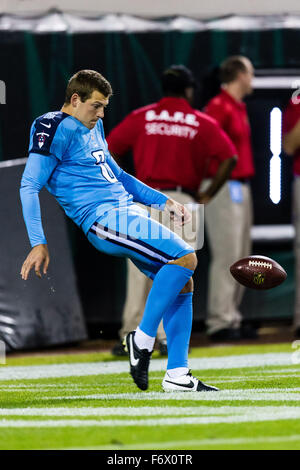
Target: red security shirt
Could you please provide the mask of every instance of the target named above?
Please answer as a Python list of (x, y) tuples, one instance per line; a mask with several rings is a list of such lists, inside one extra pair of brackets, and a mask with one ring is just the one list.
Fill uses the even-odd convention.
[(136, 110), (131, 113), (116, 127), (110, 133), (107, 138), (109, 150), (120, 157), (129, 150), (133, 150), (134, 163), (137, 178), (151, 187), (163, 189), (173, 188), (179, 186), (192, 190), (197, 190), (199, 185), (206, 173), (209, 164), (213, 161), (216, 168), (221, 161), (233, 157), (237, 153), (230, 140), (214, 120), (202, 113), (193, 109), (184, 98), (165, 97), (156, 103)]
[[(283, 114), (282, 129), (283, 135), (289, 133), (294, 127), (297, 123), (300, 118), (300, 104), (294, 104), (291, 99), (288, 105)], [(300, 176), (300, 147), (295, 152), (294, 156), (293, 169), (295, 175)]]
[[(254, 175), (254, 170), (253, 157), (250, 138), (251, 132), (245, 103), (236, 100), (228, 93), (223, 89), (221, 93), (214, 97), (207, 105), (204, 111), (209, 115), (217, 120), (222, 128), (230, 138), (237, 150), (238, 160), (236, 165), (232, 172), (231, 177), (233, 179), (249, 178)], [(212, 164), (209, 169), (209, 175), (214, 176), (216, 172), (216, 167)]]

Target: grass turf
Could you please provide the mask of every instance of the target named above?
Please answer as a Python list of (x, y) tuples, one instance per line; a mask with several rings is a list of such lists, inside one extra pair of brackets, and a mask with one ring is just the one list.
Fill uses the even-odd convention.
[[(1, 380), (1, 372), (8, 366), (27, 366), (29, 372), (31, 365), (65, 364), (76, 369), (76, 363), (107, 362), (114, 359), (108, 353), (8, 358), (7, 366), (0, 366), (0, 381), (1, 413), (0, 420), (1, 434), (0, 449), (215, 449), (300, 449), (300, 368), (298, 364), (264, 365), (264, 353), (294, 353), (290, 344), (275, 345), (219, 347), (213, 348), (194, 348), (190, 356), (194, 358), (219, 358), (220, 367), (209, 370), (193, 370), (193, 374), (206, 382), (218, 386), (222, 392), (206, 394), (193, 393), (179, 394), (164, 394), (161, 390), (161, 382), (164, 374), (163, 370), (150, 372), (150, 387), (148, 392), (140, 392), (133, 383), (128, 373), (92, 375), (58, 377)], [(222, 362), (227, 356), (261, 354), (261, 365), (255, 367), (223, 368)]]

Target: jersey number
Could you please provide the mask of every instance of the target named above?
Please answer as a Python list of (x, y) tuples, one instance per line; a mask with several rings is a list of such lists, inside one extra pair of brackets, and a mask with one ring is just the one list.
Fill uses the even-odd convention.
[(117, 180), (113, 172), (109, 166), (105, 161), (105, 156), (103, 150), (98, 150), (100, 151), (94, 151), (93, 150), (92, 155), (96, 160), (96, 165), (100, 165), (101, 171), (104, 178), (108, 181), (112, 183), (116, 182)]

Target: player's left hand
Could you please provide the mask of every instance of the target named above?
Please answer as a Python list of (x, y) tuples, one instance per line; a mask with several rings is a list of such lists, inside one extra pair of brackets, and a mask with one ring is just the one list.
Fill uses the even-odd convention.
[(22, 266), (20, 274), (23, 280), (27, 280), (30, 271), (34, 267), (36, 275), (40, 278), (42, 277), (40, 271), (43, 264), (43, 274), (46, 274), (48, 267), (50, 259), (47, 245), (41, 244), (32, 248), (32, 249), (25, 260)]
[(175, 221), (175, 225), (180, 226), (184, 225), (192, 220), (192, 216), (188, 209), (183, 205), (179, 203), (172, 199), (168, 199), (166, 203), (165, 209), (169, 211), (171, 219)]

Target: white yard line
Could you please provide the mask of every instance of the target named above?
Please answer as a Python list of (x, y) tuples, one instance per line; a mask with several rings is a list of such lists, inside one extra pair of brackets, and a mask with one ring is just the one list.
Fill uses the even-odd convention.
[[(111, 389), (115, 387), (115, 382), (107, 382), (104, 384), (94, 385), (78, 386), (71, 384), (72, 385), (64, 384), (66, 385), (59, 384), (57, 387), (38, 384), (28, 386), (24, 385), (20, 386), (15, 385), (0, 386), (0, 393), (16, 393), (23, 392), (41, 394), (56, 392), (55, 388), (59, 388), (59, 391), (67, 393), (68, 392), (74, 391), (78, 393), (83, 392), (83, 395), (71, 395), (51, 396), (47, 398), (57, 400), (87, 398), (97, 399), (102, 397), (100, 393), (90, 394), (93, 388), (96, 392), (100, 389)], [(249, 380), (240, 378), (238, 379), (220, 379), (222, 380), (214, 379), (208, 381), (214, 385), (225, 384), (223, 388), (230, 383), (239, 383), (240, 385)], [(290, 392), (300, 392), (300, 388), (291, 388), (285, 389), (284, 387), (276, 389), (271, 388), (259, 389), (250, 389), (250, 393), (262, 391), (273, 393), (281, 392), (284, 390), (288, 390)], [(270, 380), (268, 378), (259, 378), (261, 382)], [(299, 375), (292, 375), (287, 378), (299, 378)], [(257, 382), (258, 379), (253, 379), (249, 382), (253, 381)], [(153, 384), (153, 379), (151, 376), (151, 381)], [(130, 377), (130, 382), (132, 385), (132, 380)], [(278, 379), (280, 375), (275, 377)], [(124, 398), (122, 394), (120, 398)], [(161, 379), (155, 379), (161, 381)]]
[[(115, 361), (111, 362), (96, 362), (48, 365), (20, 366), (8, 366), (4, 365), (0, 367), (0, 381), (7, 380), (35, 379), (60, 377), (83, 376), (124, 373), (129, 371), (129, 363), (122, 361)], [(198, 358), (193, 358), (189, 360), (189, 366), (194, 370), (230, 369), (266, 366), (292, 365), (292, 352), (290, 353), (278, 353), (252, 354), (220, 357)], [(151, 361), (150, 368), (151, 371), (162, 371), (166, 369), (167, 360), (155, 359)]]
[(209, 424), (257, 422), (300, 419), (300, 408), (297, 410), (286, 407), (282, 409), (280, 408), (274, 413), (264, 412), (263, 408), (258, 414), (246, 413), (242, 415), (220, 416), (190, 417), (177, 417), (149, 419), (145, 418), (138, 420), (131, 419), (127, 420), (110, 419), (106, 420), (94, 420), (86, 419), (82, 420), (74, 419), (64, 420), (66, 419), (50, 420), (16, 420), (4, 419), (0, 420), (0, 427), (5, 428), (26, 428), (31, 427), (35, 428), (50, 427), (77, 427), (126, 427), (139, 426), (143, 427), (150, 426), (173, 426)]
[[(288, 379), (293, 378), (300, 378), (300, 370), (292, 370), (292, 372), (299, 372), (297, 373), (290, 373), (288, 368), (280, 373), (276, 374), (273, 372), (268, 375), (268, 372), (263, 370), (259, 372), (259, 379), (256, 371), (253, 377), (248, 374), (244, 377), (240, 375), (205, 375), (205, 381), (211, 381), (223, 383), (231, 382), (252, 381), (266, 381), (275, 378), (284, 378)], [(22, 390), (31, 391), (45, 390), (50, 391), (53, 389), (64, 389), (69, 390), (73, 389), (84, 390), (91, 390), (91, 388), (97, 389), (98, 385), (87, 384), (83, 385), (65, 382), (66, 383), (48, 383), (44, 384), (32, 382), (28, 384), (24, 383), (18, 384), (0, 384), (0, 391), (13, 392)], [(116, 382), (107, 382), (99, 384), (100, 388), (114, 386)], [(163, 376), (155, 376), (151, 374), (151, 381), (161, 381)], [(129, 375), (128, 377), (122, 377), (122, 382), (128, 381), (126, 382), (132, 383), (132, 379)]]
[[(46, 393), (54, 391), (53, 387), (49, 387), (45, 386), (42, 387), (37, 384), (36, 386), (29, 386), (19, 387), (11, 385), (12, 386), (0, 386), (0, 393), (14, 393), (22, 391), (38, 393)], [(106, 389), (110, 389), (115, 387), (115, 382), (106, 382), (105, 384), (93, 385), (95, 386), (88, 385), (84, 386), (68, 385), (60, 385), (58, 388), (62, 391), (66, 392), (70, 391), (85, 392), (91, 392), (94, 387), (96, 393), (101, 387), (101, 390)], [(234, 383), (238, 383), (242, 385), (246, 382), (268, 381), (273, 377), (268, 378), (250, 379), (240, 377), (235, 379), (209, 379), (208, 381), (214, 385)], [(275, 378), (299, 378), (299, 375), (293, 375), (286, 377), (281, 377), (280, 375)], [(154, 381), (162, 382), (162, 379), (155, 379), (151, 378), (152, 385)], [(130, 384), (132, 383), (132, 379), (130, 379)]]
[(61, 417), (85, 417), (92, 416), (101, 417), (124, 416), (133, 416), (137, 417), (150, 416), (201, 416), (238, 415), (242, 416), (244, 415), (256, 417), (263, 412), (265, 415), (276, 416), (278, 411), (282, 412), (294, 413), (298, 416), (300, 413), (300, 408), (295, 406), (287, 406), (283, 407), (269, 406), (262, 407), (242, 406), (241, 407), (231, 406), (212, 407), (208, 406), (182, 407), (167, 406), (163, 407), (159, 407), (155, 406), (151, 407), (94, 407), (72, 408), (66, 407), (44, 408), (16, 408), (8, 409), (0, 408), (0, 416), (31, 416), (46, 417), (50, 416)]
[(216, 392), (177, 392), (173, 393), (155, 392), (146, 392), (110, 394), (98, 393), (100, 394), (76, 395), (65, 396), (45, 397), (41, 397), (40, 401), (63, 400), (129, 400), (134, 401), (143, 400), (152, 401), (156, 400), (163, 401), (175, 400), (198, 401), (268, 401), (300, 401), (300, 388), (282, 389), (270, 389), (267, 388), (263, 389), (247, 389), (243, 390), (239, 389), (229, 389)]
[[(294, 368), (289, 368), (291, 367), (281, 369), (277, 368), (274, 369), (272, 368), (271, 367), (264, 371), (265, 370), (260, 371), (260, 373), (265, 374), (269, 374), (269, 373), (277, 375), (277, 373), (287, 374), (292, 373), (300, 373), (300, 364), (298, 367)], [(249, 374), (257, 374), (257, 372), (249, 372)], [(231, 374), (230, 375), (231, 377)]]
[[(103, 388), (114, 387), (116, 382), (105, 382), (98, 385), (91, 385), (69, 384), (68, 383), (62, 384), (48, 384), (32, 383), (27, 385), (25, 384), (0, 384), (0, 392), (11, 392), (15, 393), (16, 391), (39, 392), (37, 391), (46, 392), (50, 392), (55, 389), (86, 391), (90, 391), (93, 387), (96, 391), (99, 387)], [(276, 379), (281, 378), (285, 379), (298, 378), (300, 377), (299, 373), (297, 374), (272, 374), (268, 375), (264, 373), (263, 377), (257, 378), (257, 372), (255, 377), (231, 376), (212, 376), (208, 378), (206, 376), (205, 381), (211, 382), (215, 385), (219, 383), (235, 383), (254, 382), (261, 381), (261, 382), (276, 378)], [(156, 381), (162, 381), (162, 377), (154, 377), (151, 375), (151, 382)], [(132, 377), (123, 377), (122, 381), (132, 383)]]

